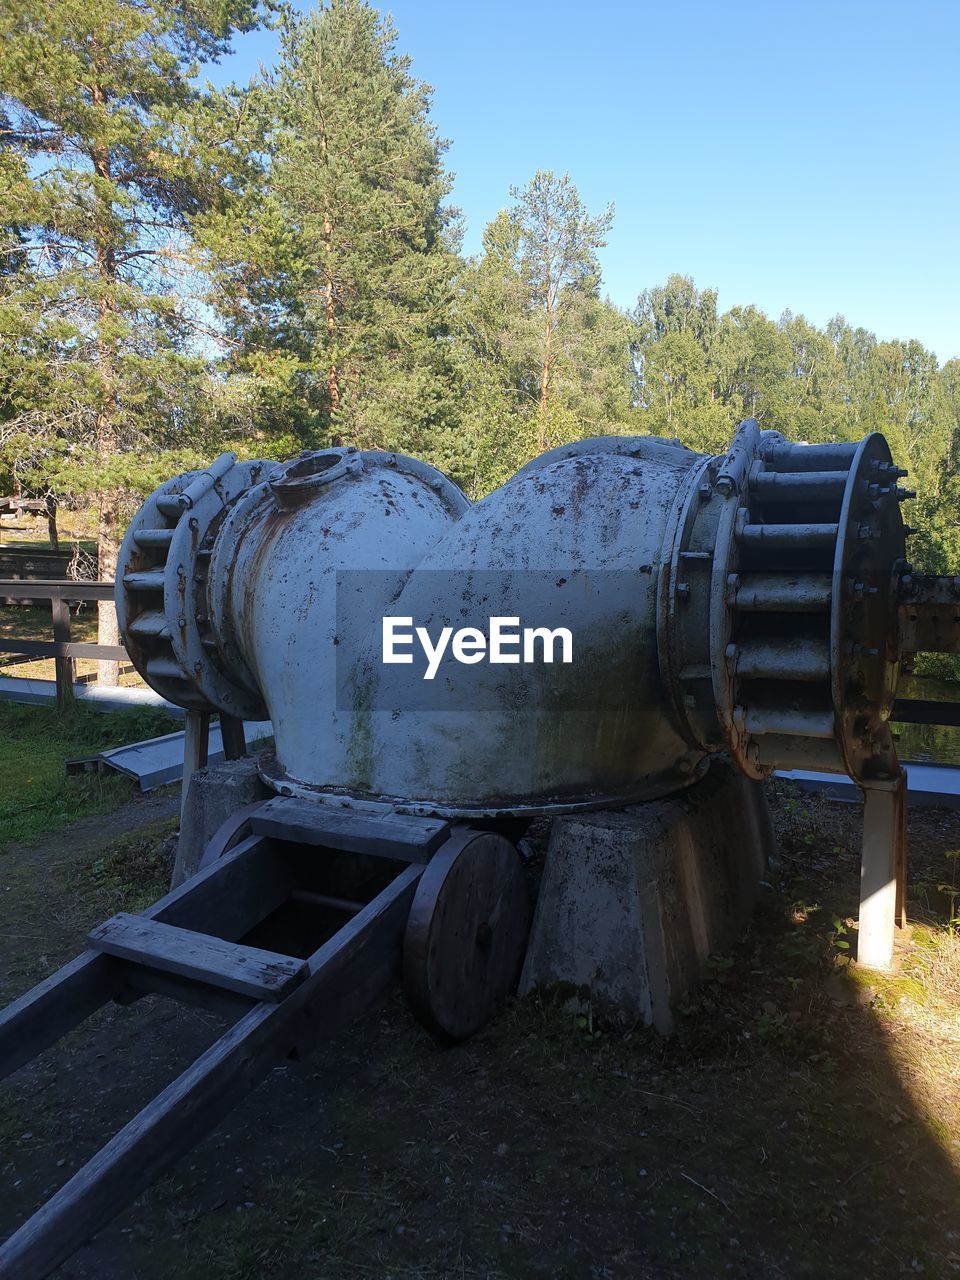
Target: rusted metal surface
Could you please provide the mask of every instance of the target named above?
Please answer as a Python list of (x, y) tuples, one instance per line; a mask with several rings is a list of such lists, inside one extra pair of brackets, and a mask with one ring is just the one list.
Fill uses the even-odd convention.
[(932, 652), (960, 653), (960, 576), (923, 576), (904, 571), (899, 580), (898, 629), (900, 650), (904, 653)]
[[(903, 651), (960, 649), (960, 587), (957, 579), (917, 579), (906, 564), (900, 470), (878, 433), (856, 443), (797, 446), (749, 421), (741, 425), (727, 454), (711, 459), (667, 440), (619, 437), (580, 441), (539, 457), (473, 507), (436, 469), (400, 455), (337, 449), (302, 456), (280, 467), (223, 459), (158, 489), (130, 528), (122, 553), (121, 620), (134, 662), (159, 692), (191, 709), (271, 717), (276, 730), (276, 758), (264, 765), (264, 779), (277, 791), (359, 808), (385, 802), (407, 813), (492, 816), (626, 804), (681, 788), (699, 777), (709, 753), (726, 749), (746, 774), (761, 778), (777, 767), (835, 769), (864, 784), (896, 779), (899, 768), (888, 726)], [(440, 629), (473, 621), (477, 609), (491, 617), (546, 616), (578, 637), (577, 662), (540, 668), (445, 668), (420, 702), (383, 664), (377, 619), (389, 613)]]

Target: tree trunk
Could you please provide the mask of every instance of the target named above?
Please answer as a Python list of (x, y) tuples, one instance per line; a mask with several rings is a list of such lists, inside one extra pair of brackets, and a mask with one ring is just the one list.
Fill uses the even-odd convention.
[(540, 379), (538, 411), (538, 452), (543, 454), (546, 444), (546, 419), (551, 369), (552, 351), (552, 340), (555, 321), (554, 310), (552, 254), (550, 226), (548, 221), (545, 231), (545, 303), (546, 321)]
[(57, 523), (57, 506), (56, 499), (49, 494), (46, 499), (46, 510), (48, 530), (48, 535), (52, 550), (57, 553), (60, 548), (59, 537)]
[(541, 372), (538, 410), (539, 432), (538, 440), (539, 452), (543, 453), (546, 443), (546, 420), (551, 362), (550, 352), (552, 333), (552, 328), (548, 326), (545, 334), (544, 349)]
[[(98, 565), (98, 579), (102, 581), (115, 581), (119, 547), (118, 513), (114, 495), (106, 493), (100, 496), (98, 516), (98, 536), (97, 543)], [(98, 622), (97, 643), (103, 645), (119, 645), (121, 641), (115, 606), (112, 600), (100, 600), (98, 604)], [(119, 661), (99, 661), (97, 679), (99, 684), (116, 687), (119, 683)]]
[[(108, 196), (98, 191), (96, 206), (98, 222), (95, 235), (97, 271), (104, 286), (98, 304), (97, 366), (100, 377), (100, 406), (96, 416), (95, 442), (98, 459), (107, 466), (116, 451), (118, 402), (115, 374), (115, 352), (105, 335), (114, 304), (111, 288), (117, 280), (117, 267), (111, 227), (112, 207)], [(103, 489), (98, 496), (98, 577), (102, 582), (115, 580), (119, 543), (119, 494)], [(98, 604), (98, 644), (118, 645), (120, 641), (116, 612), (113, 600), (100, 600)], [(107, 183), (112, 179), (109, 146), (103, 145), (92, 148), (91, 159), (95, 173)], [(110, 686), (119, 685), (119, 662), (106, 660), (98, 665), (98, 683)], [(92, 91), (92, 102), (106, 114), (107, 92), (97, 84)]]
[[(324, 289), (325, 321), (330, 361), (328, 368), (328, 390), (331, 416), (339, 410), (341, 402), (338, 371), (333, 355), (336, 324), (334, 280), (333, 225), (330, 209), (328, 187), (323, 199)], [(320, 138), (321, 160), (327, 172), (327, 182), (329, 182), (329, 158), (325, 118), (321, 112), (320, 119)]]
[[(328, 343), (328, 350), (332, 353), (336, 327), (334, 286), (331, 262), (332, 258), (332, 226), (327, 212), (324, 216), (324, 233), (327, 252), (327, 261), (324, 271), (325, 320)], [(331, 359), (328, 371), (328, 389), (331, 415), (339, 410), (341, 402), (338, 371), (335, 361)]]

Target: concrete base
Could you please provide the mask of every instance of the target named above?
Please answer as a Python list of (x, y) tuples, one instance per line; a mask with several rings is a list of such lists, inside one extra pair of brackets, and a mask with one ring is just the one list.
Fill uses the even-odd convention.
[(555, 819), (520, 987), (522, 995), (537, 987), (570, 987), (597, 1012), (621, 1022), (643, 1023), (669, 1033), (673, 1025), (671, 1006), (700, 980), (708, 956), (729, 946), (740, 934), (754, 906), (767, 861), (776, 846), (764, 791), (724, 761), (716, 761), (704, 779), (677, 796), (617, 811), (599, 811)]
[(220, 826), (241, 807), (269, 797), (271, 793), (259, 777), (256, 758), (246, 757), (236, 760), (221, 762), (193, 773), (184, 799), (179, 840), (171, 887), (176, 887), (195, 874), (206, 846)]

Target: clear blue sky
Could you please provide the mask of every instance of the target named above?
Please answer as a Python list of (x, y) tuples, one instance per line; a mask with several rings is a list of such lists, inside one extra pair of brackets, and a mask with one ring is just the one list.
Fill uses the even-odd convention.
[[(453, 199), (466, 216), (466, 251), (477, 252), (483, 226), (538, 167), (569, 172), (593, 211), (613, 200), (617, 214), (602, 261), (606, 289), (620, 306), (633, 306), (639, 291), (678, 271), (719, 290), (721, 308), (753, 302), (775, 318), (788, 307), (820, 325), (837, 312), (883, 337), (917, 337), (944, 361), (960, 354), (960, 200), (960, 0), (809, 0), (672, 0), (600, 0), (592, 4), (537, 0), (398, 0), (387, 8), (399, 32), (398, 49), (413, 56), (415, 73), (434, 87), (433, 116), (440, 134), (451, 141), (447, 162), (457, 175)], [(269, 32), (245, 36), (215, 77), (243, 79), (274, 57), (276, 38)]]

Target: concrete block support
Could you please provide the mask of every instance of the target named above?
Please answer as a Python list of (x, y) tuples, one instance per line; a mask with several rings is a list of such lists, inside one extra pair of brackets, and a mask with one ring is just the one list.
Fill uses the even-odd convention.
[(181, 826), (172, 882), (174, 888), (196, 873), (204, 850), (212, 837), (226, 819), (243, 806), (268, 797), (271, 793), (260, 779), (255, 758), (247, 757), (220, 763), (198, 770), (191, 775), (182, 806)]
[(588, 997), (594, 1010), (623, 1022), (642, 1022), (666, 1033), (673, 1028), (672, 1005), (701, 978), (707, 956), (730, 945), (741, 932), (754, 905), (766, 864), (776, 845), (763, 787), (745, 778), (727, 762), (716, 761), (704, 779), (679, 795), (616, 811), (596, 811), (555, 819), (521, 982), (522, 994), (538, 986), (576, 988), (579, 997)]

